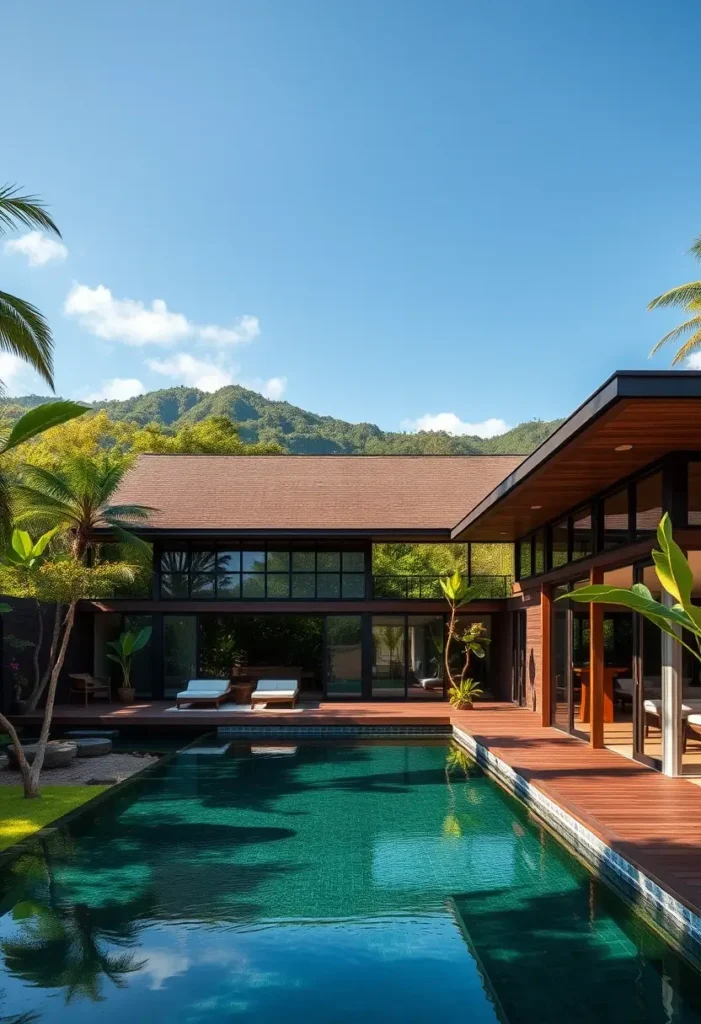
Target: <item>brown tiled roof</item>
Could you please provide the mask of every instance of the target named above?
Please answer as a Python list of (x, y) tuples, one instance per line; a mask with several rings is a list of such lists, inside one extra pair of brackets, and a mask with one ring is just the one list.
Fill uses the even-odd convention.
[(448, 530), (523, 460), (521, 456), (258, 456), (142, 455), (126, 476), (113, 502), (143, 503), (158, 510), (148, 521), (148, 527), (169, 530)]

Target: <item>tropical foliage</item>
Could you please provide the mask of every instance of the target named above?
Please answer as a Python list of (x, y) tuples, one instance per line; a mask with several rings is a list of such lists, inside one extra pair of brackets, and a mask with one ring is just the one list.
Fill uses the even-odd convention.
[[(666, 512), (657, 528), (657, 538), (659, 549), (652, 552), (656, 574), (662, 587), (672, 600), (668, 605), (654, 599), (648, 587), (640, 583), (634, 584), (630, 589), (613, 587), (605, 584), (582, 587), (560, 597), (583, 603), (604, 603), (622, 606), (639, 613), (683, 646), (701, 662), (701, 608), (693, 604), (691, 598), (694, 580), (692, 569), (686, 557), (673, 538), (671, 520)], [(681, 634), (682, 629), (690, 635), (692, 643), (687, 643)]]
[(81, 456), (66, 460), (63, 468), (52, 471), (28, 464), (22, 466), (20, 483), (15, 487), (16, 503), (18, 508), (17, 521), (38, 523), (44, 528), (60, 529), (71, 538), (71, 551), (76, 560), (83, 561), (95, 544), (96, 531), (108, 531), (117, 542), (125, 544), (136, 544), (136, 539), (131, 531), (135, 524), (145, 521), (154, 510), (138, 504), (113, 504), (112, 498), (121, 482), (125, 471), (124, 463), (112, 461), (107, 455), (97, 461)]
[(130, 679), (133, 655), (144, 648), (151, 638), (152, 627), (146, 627), (139, 631), (127, 631), (121, 634), (117, 640), (109, 642), (107, 646), (113, 649), (106, 654), (108, 658), (119, 665), (122, 673), (122, 687), (129, 688), (131, 684)]
[(461, 679), (449, 689), (449, 700), (451, 705), (457, 710), (463, 710), (472, 707), (475, 698), (482, 695), (483, 691), (477, 682), (471, 678)]
[[(475, 696), (481, 695), (482, 691), (476, 682), (467, 676), (472, 656), (484, 659), (490, 641), (486, 635), (486, 629), (481, 622), (472, 622), (463, 630), (458, 629), (458, 614), (460, 609), (475, 597), (475, 591), (457, 570), (448, 580), (441, 580), (441, 587), (450, 608), (450, 615), (444, 654), (444, 660), (446, 676), (450, 684), (449, 699), (455, 707), (470, 707)], [(462, 666), (459, 674), (454, 673), (451, 655), (455, 643), (459, 643), (462, 654)]]
[[(39, 310), (27, 301), (0, 290), (0, 350), (10, 353), (27, 362), (53, 389), (53, 343), (49, 325)], [(32, 227), (42, 229), (60, 237), (60, 232), (41, 201), (36, 196), (22, 195), (17, 187), (7, 184), (0, 187), (0, 236), (19, 227)]]
[[(273, 401), (237, 385), (231, 385), (211, 394), (193, 388), (179, 387), (161, 390), (123, 401), (114, 401), (95, 404), (92, 409), (103, 410), (111, 423), (124, 422), (135, 428), (144, 428), (154, 424), (169, 437), (210, 418), (225, 419), (232, 422), (242, 445), (260, 444), (273, 445), (279, 450), (300, 454), (332, 453), (347, 454), (526, 454), (532, 451), (560, 424), (561, 420), (545, 421), (537, 420), (527, 421), (498, 437), (452, 436), (443, 431), (413, 433), (385, 432), (375, 425), (367, 423), (354, 424), (327, 416), (317, 415), (286, 402)], [(22, 410), (40, 401), (35, 395), (0, 403), (0, 417), (15, 418)]]
[[(28, 535), (22, 536), (20, 531), (17, 544), (27, 555), (21, 564), (13, 565), (9, 553), (5, 552), (5, 567), (2, 573), (2, 589), (7, 596), (30, 598), (34, 601), (56, 605), (56, 620), (49, 663), (48, 679), (45, 684), (46, 700), (41, 730), (34, 759), (30, 767), (25, 757), (17, 734), (12, 724), (4, 715), (0, 714), (0, 725), (10, 736), (16, 751), (26, 797), (39, 797), (39, 781), (50, 731), (58, 681), (65, 659), (74, 624), (77, 602), (83, 599), (97, 599), (110, 596), (122, 581), (133, 579), (134, 569), (126, 562), (96, 562), (88, 566), (77, 556), (74, 546), (71, 554), (58, 553), (50, 558), (43, 558), (48, 542), (42, 547), (43, 537), (35, 544)], [(31, 553), (36, 550), (38, 554), (33, 559)]]
[[(682, 342), (676, 352), (672, 361), (673, 366), (681, 363), (690, 355), (701, 348), (701, 280), (689, 282), (673, 288), (654, 299), (648, 305), (648, 310), (670, 307), (676, 307), (691, 315), (688, 319), (661, 338), (650, 354), (653, 355), (662, 347), (669, 344)], [(697, 260), (701, 262), (701, 234), (695, 241), (690, 250)]]

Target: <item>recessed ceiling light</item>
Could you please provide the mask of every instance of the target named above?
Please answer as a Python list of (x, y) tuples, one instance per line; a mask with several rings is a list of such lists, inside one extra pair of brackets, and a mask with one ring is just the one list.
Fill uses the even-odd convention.
[(542, 505), (540, 504), (535, 504), (530, 506), (530, 508), (533, 510), (538, 510), (542, 509)]
[(629, 451), (633, 448), (633, 444), (623, 444), (616, 446), (614, 450), (617, 452), (624, 452)]
[(505, 536), (507, 535), (507, 531), (500, 531), (500, 535)]

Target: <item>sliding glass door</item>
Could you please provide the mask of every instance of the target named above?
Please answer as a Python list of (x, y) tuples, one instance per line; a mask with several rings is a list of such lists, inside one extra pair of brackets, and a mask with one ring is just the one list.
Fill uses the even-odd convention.
[(372, 616), (372, 697), (404, 699), (406, 695), (407, 678), (406, 661), (406, 618), (402, 616)]

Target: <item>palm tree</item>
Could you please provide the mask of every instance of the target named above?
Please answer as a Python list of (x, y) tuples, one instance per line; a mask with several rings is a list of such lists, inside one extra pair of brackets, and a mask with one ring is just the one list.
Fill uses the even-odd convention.
[[(652, 356), (663, 346), (672, 342), (677, 342), (686, 336), (686, 340), (677, 351), (671, 365), (678, 364), (695, 351), (701, 348), (701, 281), (693, 281), (671, 289), (651, 301), (648, 306), (648, 310), (673, 306), (679, 307), (692, 315), (689, 319), (665, 335), (655, 346), (650, 354)], [(701, 262), (701, 234), (696, 240), (689, 251)]]
[[(53, 343), (50, 328), (42, 313), (30, 303), (0, 290), (0, 350), (11, 353), (29, 364), (40, 374), (53, 390)], [(35, 196), (21, 194), (16, 186), (7, 184), (0, 187), (0, 236), (20, 226), (38, 227), (60, 237), (60, 232), (41, 201)]]
[(32, 521), (46, 524), (45, 529), (58, 528), (69, 532), (71, 539), (71, 554), (76, 561), (85, 562), (90, 551), (94, 549), (96, 531), (108, 530), (118, 543), (139, 544), (132, 531), (135, 523), (146, 520), (154, 509), (138, 504), (112, 504), (111, 501), (121, 483), (126, 467), (106, 458), (98, 462), (84, 457), (76, 457), (65, 464), (62, 469), (52, 471), (28, 464), (22, 466), (22, 481), (13, 489), (20, 509), (15, 521)]

